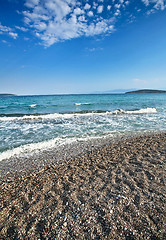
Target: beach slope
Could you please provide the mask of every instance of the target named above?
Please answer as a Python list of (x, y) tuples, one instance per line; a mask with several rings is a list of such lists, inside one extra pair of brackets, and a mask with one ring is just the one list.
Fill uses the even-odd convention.
[(164, 172), (166, 152), (166, 133), (159, 134), (134, 137), (115, 143), (102, 146), (97, 149), (93, 149), (84, 154), (77, 156), (70, 160), (52, 164), (39, 171), (30, 173), (24, 176), (10, 177), (1, 177), (0, 198), (0, 239), (165, 239), (164, 224), (165, 188), (164, 181)]

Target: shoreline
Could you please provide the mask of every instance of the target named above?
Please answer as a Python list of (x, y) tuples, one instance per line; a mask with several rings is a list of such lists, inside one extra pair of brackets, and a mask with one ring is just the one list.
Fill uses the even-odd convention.
[(56, 162), (56, 160), (47, 162), (47, 166), (25, 174), (10, 174), (5, 177), (1, 177), (0, 196), (0, 212), (1, 216), (0, 229), (0, 238), (5, 239), (105, 239), (164, 239), (165, 235), (164, 218), (166, 195), (164, 181), (166, 148), (165, 144), (166, 140), (166, 132), (151, 134), (145, 134), (138, 136), (125, 138), (114, 142), (106, 140), (103, 145), (93, 146), (91, 144), (91, 149), (83, 149), (75, 156), (67, 156), (66, 159)]
[(32, 172), (36, 172), (51, 164), (57, 164), (67, 160), (68, 161), (78, 156), (83, 155), (96, 149), (101, 148), (105, 146), (114, 144), (125, 141), (131, 138), (143, 137), (166, 133), (164, 129), (163, 131), (151, 131), (142, 133), (138, 132), (128, 133), (117, 136), (105, 136), (80, 140), (74, 141), (70, 143), (62, 144), (53, 148), (46, 150), (35, 150), (34, 152), (17, 155), (0, 161), (0, 179), (6, 176), (6, 175), (12, 177), (22, 175), (26, 175)]

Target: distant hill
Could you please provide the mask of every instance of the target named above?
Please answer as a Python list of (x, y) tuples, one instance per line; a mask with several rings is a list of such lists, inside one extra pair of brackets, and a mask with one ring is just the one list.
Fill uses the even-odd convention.
[(0, 94), (0, 98), (1, 97), (14, 96), (18, 96), (14, 94), (3, 93), (5, 94)]
[(146, 89), (141, 89), (143, 90), (139, 90), (126, 92), (126, 94), (130, 94), (139, 93), (166, 93), (166, 91), (162, 90), (158, 90)]

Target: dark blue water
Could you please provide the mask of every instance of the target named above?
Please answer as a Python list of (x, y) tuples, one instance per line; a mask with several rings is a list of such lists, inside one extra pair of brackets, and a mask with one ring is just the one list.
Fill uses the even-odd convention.
[(5, 97), (0, 97), (0, 160), (17, 154), (56, 147), (60, 144), (64, 144), (78, 140), (87, 140), (91, 138), (96, 138), (106, 136), (114, 137), (129, 134), (166, 130), (166, 94), (117, 94), (115, 95), (79, 95), (33, 96)]

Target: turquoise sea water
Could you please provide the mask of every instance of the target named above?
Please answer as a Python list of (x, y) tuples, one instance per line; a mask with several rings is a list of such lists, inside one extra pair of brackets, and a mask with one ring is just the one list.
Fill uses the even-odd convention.
[(60, 144), (64, 144), (79, 140), (85, 140), (106, 136), (115, 137), (127, 134), (131, 134), (166, 130), (166, 94), (117, 94), (113, 95), (66, 95), (44, 96), (30, 96), (8, 97), (0, 97), (0, 160), (20, 154), (26, 154), (45, 149), (56, 147)]

